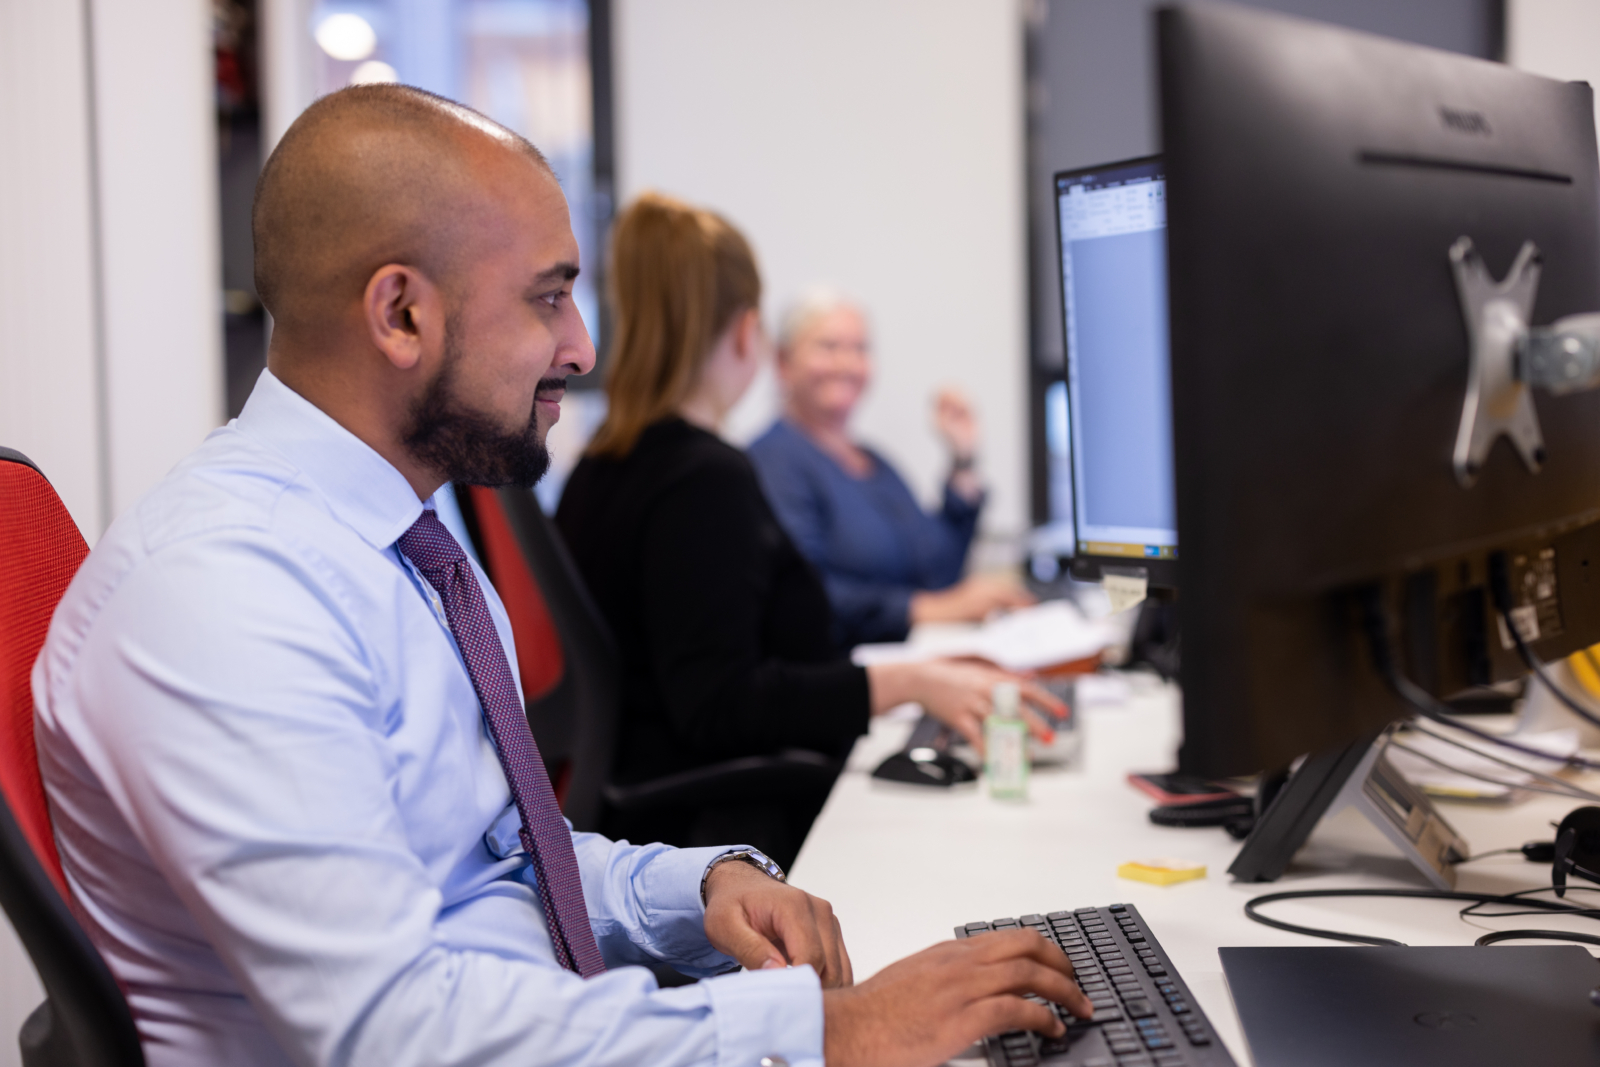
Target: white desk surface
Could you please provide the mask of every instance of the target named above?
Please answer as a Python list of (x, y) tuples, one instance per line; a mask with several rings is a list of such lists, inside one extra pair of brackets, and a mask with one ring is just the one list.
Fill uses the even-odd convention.
[[(910, 722), (877, 720), (870, 734), (861, 738), (794, 866), (791, 882), (830, 901), (841, 922), (858, 981), (912, 952), (953, 936), (953, 926), (972, 921), (1121, 902), (1136, 904), (1239, 1064), (1251, 1063), (1216, 951), (1221, 946), (1338, 944), (1282, 932), (1248, 920), (1241, 909), (1252, 896), (1280, 890), (1366, 887), (1427, 888), (1427, 883), (1374, 828), (1353, 811), (1324, 823), (1278, 883), (1235, 884), (1225, 872), (1240, 846), (1220, 829), (1161, 829), (1146, 818), (1152, 801), (1124, 782), (1128, 771), (1168, 771), (1174, 766), (1179, 730), (1177, 690), (1151, 679), (1140, 679), (1122, 705), (1088, 706), (1083, 713), (1084, 746), (1075, 768), (1034, 773), (1027, 803), (993, 801), (980, 783), (944, 789), (877, 781), (868, 776), (879, 759), (903, 746)], [(1461, 920), (1456, 902), (1379, 899), (1293, 901), (1270, 906), (1272, 915), (1304, 925), (1370, 933), (1412, 944), (1467, 945), (1489, 928), (1593, 928), (1593, 922), (1553, 917)], [(1477, 853), (1553, 837), (1552, 824), (1581, 802), (1538, 795), (1512, 808), (1443, 802), (1440, 810)], [(1549, 870), (1513, 854), (1486, 858), (1461, 869), (1458, 887), (1464, 891), (1503, 893), (1548, 884)], [(1123, 861), (1171, 857), (1206, 863), (1207, 878), (1165, 887), (1119, 879), (1114, 871)], [(1600, 777), (1592, 774), (1580, 781), (1594, 790)]]

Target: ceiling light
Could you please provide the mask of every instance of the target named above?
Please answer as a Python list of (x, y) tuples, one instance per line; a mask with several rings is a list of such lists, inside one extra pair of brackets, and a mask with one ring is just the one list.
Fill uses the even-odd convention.
[(315, 29), (315, 38), (322, 49), (334, 59), (352, 61), (367, 59), (376, 48), (377, 41), (375, 32), (369, 23), (359, 15), (351, 13), (333, 14), (323, 20)]
[(349, 84), (356, 85), (397, 82), (399, 78), (396, 69), (388, 63), (378, 60), (368, 60), (355, 68), (349, 80)]

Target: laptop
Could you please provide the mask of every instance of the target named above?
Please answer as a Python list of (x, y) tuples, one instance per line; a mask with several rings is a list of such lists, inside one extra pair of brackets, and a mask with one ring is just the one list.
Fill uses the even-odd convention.
[(1580, 945), (1511, 946), (1220, 948), (1219, 955), (1257, 1067), (1506, 1067), (1514, 1065), (1600, 1064), (1600, 1011), (1589, 995), (1600, 983), (1600, 964)]

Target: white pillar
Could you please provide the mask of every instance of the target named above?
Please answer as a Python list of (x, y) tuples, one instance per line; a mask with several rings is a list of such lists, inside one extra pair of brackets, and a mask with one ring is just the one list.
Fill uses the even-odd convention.
[(210, 5), (203, 0), (91, 0), (94, 74), (111, 511), (113, 517), (133, 503), (223, 420), (223, 375), (217, 154)]

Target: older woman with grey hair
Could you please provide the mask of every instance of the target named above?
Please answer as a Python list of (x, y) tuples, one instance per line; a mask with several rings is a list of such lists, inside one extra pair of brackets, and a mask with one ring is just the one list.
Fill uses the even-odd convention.
[(935, 399), (934, 427), (950, 451), (951, 463), (940, 510), (926, 514), (887, 459), (850, 436), (848, 420), (872, 379), (872, 360), (867, 317), (858, 305), (832, 288), (813, 288), (785, 314), (780, 335), (777, 371), (783, 394), (782, 416), (747, 450), (777, 515), (800, 549), (822, 575), (835, 615), (835, 636), (841, 645), (902, 639), (917, 622), (977, 620), (997, 609), (1032, 602), (1015, 583), (982, 576), (960, 578), (986, 494), (974, 466), (978, 441), (977, 420), (965, 396), (954, 389), (943, 389)]

